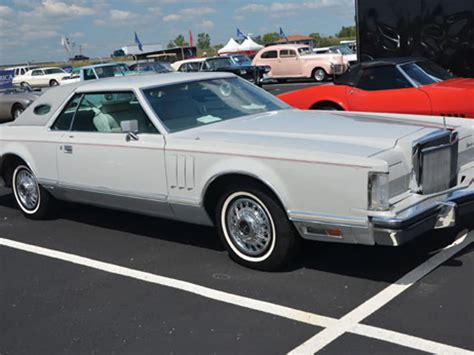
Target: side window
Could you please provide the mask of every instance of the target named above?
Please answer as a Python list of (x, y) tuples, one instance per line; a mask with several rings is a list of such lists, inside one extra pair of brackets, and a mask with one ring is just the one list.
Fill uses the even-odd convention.
[(277, 56), (277, 51), (268, 51), (263, 53), (262, 52), (261, 58), (264, 59), (272, 59), (277, 58), (278, 54)]
[(122, 133), (121, 123), (125, 121), (137, 121), (139, 129), (138, 133), (143, 133), (158, 134), (158, 132), (145, 113), (135, 96), (132, 92), (115, 92), (111, 93), (106, 93), (84, 94), (73, 120), (72, 127), (72, 131), (87, 132), (116, 133)]
[(396, 67), (392, 66), (382, 66), (384, 67), (368, 68), (363, 70), (361, 78), (359, 79), (357, 87), (363, 90), (371, 91), (382, 90), (387, 90), (407, 88), (411, 88), (412, 86), (408, 80), (404, 77)]
[(52, 130), (61, 131), (66, 131), (70, 130), (72, 121), (75, 113), (79, 105), (82, 95), (77, 93), (68, 103), (58, 117), (54, 123), (51, 128)]
[(84, 80), (95, 80), (96, 78), (95, 73), (94, 75), (94, 70), (92, 69), (86, 69), (84, 72)]
[(39, 76), (43, 75), (43, 74), (42, 70), (33, 70), (31, 75), (34, 76)]
[(293, 50), (280, 50), (280, 57), (283, 58), (289, 58), (296, 57), (296, 52)]

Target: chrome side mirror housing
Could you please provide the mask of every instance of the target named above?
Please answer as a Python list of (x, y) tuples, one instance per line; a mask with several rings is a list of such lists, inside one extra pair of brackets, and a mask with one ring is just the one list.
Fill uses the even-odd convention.
[(128, 121), (123, 121), (120, 123), (121, 129), (123, 133), (126, 133), (126, 141), (128, 142), (132, 140), (137, 141), (139, 140), (138, 134), (139, 130), (138, 125), (138, 121), (136, 120), (126, 120)]

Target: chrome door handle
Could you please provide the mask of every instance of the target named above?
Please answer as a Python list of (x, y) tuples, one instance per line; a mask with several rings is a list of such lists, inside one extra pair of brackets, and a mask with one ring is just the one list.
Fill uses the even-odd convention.
[(73, 152), (73, 146), (71, 145), (64, 145), (64, 153), (67, 154), (72, 154)]

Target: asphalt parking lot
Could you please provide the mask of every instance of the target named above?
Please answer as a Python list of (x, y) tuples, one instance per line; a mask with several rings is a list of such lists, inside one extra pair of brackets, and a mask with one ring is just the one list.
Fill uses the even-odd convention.
[(351, 354), (472, 353), (474, 349), (474, 287), (472, 281), (474, 266), (474, 235), (460, 230), (473, 227), (474, 222), (464, 221), (458, 229), (432, 232), (415, 243), (397, 249), (314, 243), (306, 243), (301, 257), (286, 270), (276, 273), (259, 272), (243, 268), (228, 259), (213, 229), (86, 206), (66, 204), (57, 219), (46, 221), (30, 221), (21, 215), (8, 191), (0, 190), (0, 354), (106, 353), (123, 354), (209, 354), (213, 353), (271, 354), (296, 353)]

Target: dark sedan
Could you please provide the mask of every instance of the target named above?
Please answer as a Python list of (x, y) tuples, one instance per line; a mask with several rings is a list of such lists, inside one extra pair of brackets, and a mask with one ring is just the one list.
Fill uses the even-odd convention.
[(195, 63), (188, 61), (179, 67), (177, 70), (189, 72), (195, 71), (208, 72), (229, 72), (241, 77), (259, 86), (262, 85), (263, 76), (270, 71), (270, 67), (264, 66), (254, 66), (246, 64), (235, 64), (230, 57), (224, 56), (222, 57), (211, 57), (204, 60), (200, 60)]

